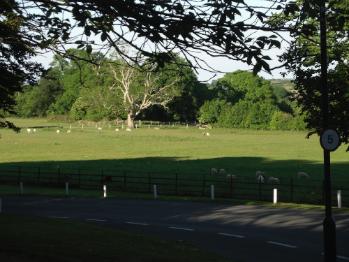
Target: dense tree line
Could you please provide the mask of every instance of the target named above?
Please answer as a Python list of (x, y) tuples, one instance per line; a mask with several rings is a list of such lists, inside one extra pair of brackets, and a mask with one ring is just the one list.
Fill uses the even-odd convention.
[(235, 71), (237, 72), (228, 73), (210, 85), (215, 94), (214, 99), (205, 102), (200, 109), (199, 118), (199, 122), (215, 124), (222, 127), (250, 128), (259, 129), (298, 130), (305, 129), (305, 125), (303, 120), (304, 116), (300, 114), (299, 110), (295, 104), (291, 100), (293, 94), (283, 88), (273, 86), (270, 81), (266, 80), (247, 71)]
[[(26, 85), (23, 93), (17, 93), (17, 114), (23, 117), (34, 117), (52, 115), (69, 115), (71, 119), (76, 120), (127, 119), (132, 122), (135, 118), (141, 119), (165, 121), (198, 122), (224, 127), (267, 129), (305, 129), (304, 121), (297, 108), (290, 100), (291, 93), (282, 88), (273, 87), (272, 83), (247, 71), (238, 71), (226, 74), (221, 78), (209, 84), (200, 83), (190, 66), (182, 59), (177, 56), (177, 61), (170, 63), (159, 69), (149, 68), (155, 64), (150, 63), (146, 64), (141, 68), (137, 68), (121, 60), (106, 58), (97, 53), (88, 54), (84, 51), (75, 49), (68, 51), (72, 54), (92, 59), (99, 62), (97, 65), (84, 61), (64, 58), (57, 55), (49, 68), (37, 85)], [(131, 128), (133, 123), (128, 123)]]

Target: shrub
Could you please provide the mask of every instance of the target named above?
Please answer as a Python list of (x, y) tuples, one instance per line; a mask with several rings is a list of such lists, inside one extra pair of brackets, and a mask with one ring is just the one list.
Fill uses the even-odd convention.
[(225, 107), (229, 106), (225, 100), (214, 99), (214, 100), (207, 101), (200, 107), (198, 119), (200, 123), (215, 123), (217, 122), (220, 115), (220, 114)]

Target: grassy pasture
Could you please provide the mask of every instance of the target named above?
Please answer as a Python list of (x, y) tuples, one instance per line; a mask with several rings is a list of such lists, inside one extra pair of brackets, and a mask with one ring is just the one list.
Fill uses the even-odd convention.
[[(116, 132), (114, 127), (104, 126), (100, 133), (95, 126), (81, 128), (78, 124), (72, 124), (72, 132), (68, 134), (69, 124), (63, 123), (49, 122), (45, 119), (12, 119), (20, 127), (53, 125), (64, 126), (59, 135), (56, 132), (57, 128), (47, 128), (37, 129), (36, 133), (27, 133), (25, 127), (19, 134), (6, 130), (1, 130), (0, 148), (1, 152), (0, 169), (11, 166), (64, 168), (69, 169), (81, 168), (94, 172), (98, 172), (102, 169), (130, 170), (146, 172), (157, 172), (170, 174), (175, 172), (191, 176), (207, 174), (212, 167), (225, 169), (229, 173), (247, 177), (254, 177), (256, 170), (264, 170), (268, 176), (275, 176), (281, 178), (288, 178), (294, 176), (299, 171), (304, 171), (310, 174), (312, 179), (322, 179), (322, 151), (319, 144), (318, 137), (314, 136), (309, 139), (305, 139), (306, 132), (266, 131), (223, 129), (201, 130), (193, 127), (187, 128), (161, 128), (157, 130), (146, 126), (128, 133), (123, 130)], [(334, 180), (349, 181), (349, 153), (345, 152), (346, 147), (342, 146), (332, 156), (332, 167)], [(202, 132), (209, 132), (210, 136), (204, 136)]]

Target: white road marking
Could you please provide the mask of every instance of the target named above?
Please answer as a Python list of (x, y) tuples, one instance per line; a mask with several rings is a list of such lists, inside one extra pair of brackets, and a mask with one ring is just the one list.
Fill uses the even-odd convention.
[(342, 256), (338, 255), (337, 258), (340, 259), (344, 260), (349, 261), (349, 257)]
[(134, 225), (148, 226), (149, 224), (146, 223), (132, 222), (128, 221), (124, 223)]
[(69, 217), (59, 216), (51, 216), (48, 218), (59, 219), (69, 219)]
[[(337, 255), (337, 258), (340, 259), (344, 260), (349, 261), (349, 257), (341, 256), (342, 255)], [(322, 252), (321, 255), (324, 256), (324, 252)]]
[(23, 203), (23, 205), (30, 205), (45, 204), (50, 202), (61, 201), (64, 199), (56, 198), (58, 199), (51, 199), (43, 200), (28, 202)]
[(278, 242), (271, 241), (267, 241), (267, 243), (271, 244), (285, 247), (290, 248), (297, 248), (297, 246), (287, 244)]
[(175, 227), (169, 227), (167, 228), (178, 230), (190, 231), (194, 231), (194, 229), (190, 228)]
[(106, 220), (104, 219), (97, 219), (89, 218), (91, 219), (86, 219), (86, 221), (90, 221), (99, 222), (106, 222)]
[(229, 237), (240, 238), (245, 238), (245, 236), (241, 235), (226, 233), (217, 233), (220, 235)]

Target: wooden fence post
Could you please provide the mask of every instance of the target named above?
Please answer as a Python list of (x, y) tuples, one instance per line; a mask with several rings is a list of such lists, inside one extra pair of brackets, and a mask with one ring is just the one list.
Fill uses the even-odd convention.
[(262, 183), (260, 179), (258, 181), (258, 200), (261, 201), (262, 199)]
[(38, 168), (37, 181), (38, 185), (40, 182), (41, 173), (41, 169), (39, 166)]
[(230, 175), (230, 193), (231, 199), (233, 196), (233, 177), (234, 176)]
[(60, 166), (58, 166), (57, 171), (57, 183), (61, 182), (60, 181), (61, 173)]
[(18, 177), (17, 178), (19, 183), (22, 179), (22, 171), (21, 167), (18, 167)]
[(148, 171), (148, 191), (151, 192), (151, 180), (152, 182), (151, 178), (151, 175)]
[(175, 194), (178, 195), (178, 173), (176, 173), (175, 176)]
[(124, 182), (123, 180), (124, 185), (124, 189), (128, 188), (127, 187), (127, 183), (126, 172), (125, 170), (123, 173), (123, 178)]
[(290, 199), (292, 203), (294, 199), (294, 182), (293, 177), (291, 177), (290, 182)]
[(81, 171), (79, 167), (78, 169), (78, 185), (80, 189), (81, 187)]
[(205, 194), (206, 184), (206, 176), (204, 173), (203, 177), (202, 186), (202, 196), (206, 195)]

